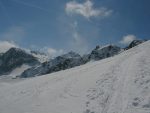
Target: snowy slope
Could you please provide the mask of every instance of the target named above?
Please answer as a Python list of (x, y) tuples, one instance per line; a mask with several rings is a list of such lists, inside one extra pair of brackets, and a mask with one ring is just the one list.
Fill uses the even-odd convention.
[(0, 76), (0, 86), (4, 84), (10, 84), (11, 86), (11, 84), (21, 80), (15, 78), (22, 73), (27, 69), (31, 67), (31, 66), (24, 64), (21, 66), (16, 68), (11, 72), (7, 75), (4, 75)]
[(8, 76), (10, 76), (14, 78), (22, 73), (29, 68), (31, 68), (31, 66), (24, 64), (22, 66), (18, 67), (11, 72)]
[(81, 66), (76, 67), (71, 69), (47, 75), (25, 80), (11, 85), (0, 85), (0, 113), (150, 113), (150, 51), (150, 41), (146, 42), (120, 54), (116, 56), (99, 61), (94, 62)]

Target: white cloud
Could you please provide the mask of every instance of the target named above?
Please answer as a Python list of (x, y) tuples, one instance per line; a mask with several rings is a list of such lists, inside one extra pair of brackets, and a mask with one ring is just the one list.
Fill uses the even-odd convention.
[[(41, 51), (39, 52), (45, 53), (51, 58), (64, 54), (64, 51), (61, 49), (58, 50), (53, 48), (45, 47), (42, 48), (38, 50), (38, 47), (33, 45), (32, 44), (31, 50), (34, 49), (32, 50)], [(0, 53), (4, 53), (9, 50), (9, 49), (13, 47), (18, 48), (20, 48), (24, 50), (29, 53), (30, 53), (30, 49), (22, 48), (13, 42), (11, 41), (12, 42), (6, 41), (0, 41)]]
[(6, 40), (13, 41), (11, 40), (16, 41), (20, 41), (23, 37), (25, 35), (25, 31), (23, 27), (18, 26), (14, 26), (12, 27), (11, 27), (4, 32), (2, 33), (0, 33), (0, 37), (4, 40)]
[(62, 49), (58, 50), (51, 48), (47, 48), (47, 52), (49, 56), (54, 57), (58, 56), (63, 54), (64, 52)]
[(119, 42), (122, 44), (127, 45), (133, 41), (134, 40), (138, 38), (134, 35), (127, 35), (125, 36), (124, 36), (122, 40)]
[(57, 49), (47, 47), (43, 47), (45, 48), (40, 49), (40, 51), (45, 53), (51, 58), (58, 56), (63, 54), (65, 52), (61, 49), (57, 50)]
[(81, 54), (85, 54), (88, 50), (88, 43), (86, 39), (86, 38), (83, 37), (78, 31), (78, 23), (76, 20), (72, 25), (71, 23), (71, 27), (70, 25), (71, 29), (69, 29), (73, 31), (70, 31), (72, 36), (71, 41), (69, 44), (70, 44), (70, 48), (74, 50), (72, 51), (75, 51)]
[(71, 43), (75, 51), (79, 52), (81, 54), (85, 54), (86, 53), (88, 49), (88, 45), (86, 39), (81, 36), (78, 32), (74, 32), (73, 35), (73, 39), (72, 43)]
[(46, 46), (39, 49), (39, 47), (35, 45), (31, 45), (30, 48), (30, 50), (37, 51), (42, 52), (40, 53), (45, 53), (47, 55), (51, 58), (64, 54), (64, 50), (62, 49), (57, 49), (49, 47)]
[(18, 47), (14, 42), (2, 41), (0, 41), (0, 53), (4, 53), (10, 49), (10, 48), (14, 47)]
[(79, 3), (75, 1), (68, 2), (66, 5), (66, 8), (65, 9), (67, 13), (68, 14), (72, 15), (73, 14), (78, 14), (84, 16), (86, 18), (95, 17), (99, 16), (104, 17), (109, 16), (112, 12), (112, 10), (108, 10), (108, 9), (104, 7), (97, 9), (94, 8), (94, 5), (92, 1), (91, 0), (87, 0), (83, 3)]

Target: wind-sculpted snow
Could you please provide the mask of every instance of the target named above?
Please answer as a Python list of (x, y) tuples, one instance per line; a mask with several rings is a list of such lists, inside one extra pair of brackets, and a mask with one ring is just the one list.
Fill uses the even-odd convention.
[(36, 77), (31, 79), (27, 79), (13, 84), (9, 83), (6, 85), (4, 84), (0, 85), (0, 112), (3, 113), (150, 113), (150, 50), (150, 40), (140, 45), (129, 50), (125, 51), (118, 55), (102, 60), (88, 63), (84, 65), (73, 68), (44, 76)]

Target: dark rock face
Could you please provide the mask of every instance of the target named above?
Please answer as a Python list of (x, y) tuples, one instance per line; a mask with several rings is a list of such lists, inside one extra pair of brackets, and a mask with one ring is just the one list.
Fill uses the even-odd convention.
[(25, 78), (30, 77), (39, 76), (41, 75), (50, 73), (55, 72), (62, 70), (68, 69), (73, 67), (78, 66), (82, 64), (83, 64), (83, 62), (82, 58), (79, 54), (72, 52), (67, 53), (69, 54), (65, 54), (61, 56), (59, 56), (57, 57), (52, 60), (48, 61), (50, 62), (45, 62), (40, 65), (29, 69), (23, 72), (21, 76), (19, 76)]
[(147, 40), (133, 40), (129, 45), (129, 46), (124, 49), (127, 50), (136, 46), (146, 41)]
[(22, 50), (17, 48), (12, 48), (10, 49), (5, 53), (0, 56), (0, 75), (7, 74), (8, 74), (14, 69), (22, 65), (22, 64), (26, 64), (31, 65), (39, 64), (38, 60), (36, 58)]
[(121, 48), (114, 45), (109, 45), (101, 48), (97, 46), (91, 53), (89, 57), (89, 60), (99, 60), (113, 56), (117, 54), (121, 51)]

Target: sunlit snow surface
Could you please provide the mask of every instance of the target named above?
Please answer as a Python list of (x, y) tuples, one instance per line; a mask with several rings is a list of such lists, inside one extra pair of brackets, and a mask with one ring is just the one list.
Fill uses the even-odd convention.
[(0, 113), (150, 113), (150, 40), (140, 45), (122, 53), (116, 56), (110, 58), (95, 62), (91, 62), (85, 65), (74, 68), (67, 70), (43, 76), (32, 78), (11, 83), (7, 82), (5, 83), (0, 83)]

